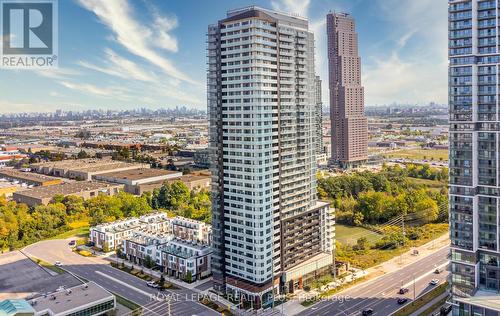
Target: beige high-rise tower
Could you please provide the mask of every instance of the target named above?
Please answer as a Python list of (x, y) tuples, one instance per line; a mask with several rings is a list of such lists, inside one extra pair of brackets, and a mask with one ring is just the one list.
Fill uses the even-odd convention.
[(357, 34), (355, 30), (355, 20), (347, 13), (328, 13), (327, 18), (327, 28), (329, 72), (330, 107), (332, 148), (331, 162), (345, 168), (359, 165), (367, 160), (367, 143), (368, 135), (367, 120), (364, 114), (364, 89), (361, 83), (361, 61), (358, 52)]

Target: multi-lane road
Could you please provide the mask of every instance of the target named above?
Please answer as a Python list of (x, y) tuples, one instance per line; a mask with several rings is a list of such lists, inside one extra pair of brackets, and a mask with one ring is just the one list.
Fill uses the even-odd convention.
[(65, 270), (79, 277), (96, 283), (110, 291), (144, 307), (145, 314), (150, 315), (168, 315), (169, 310), (171, 315), (188, 315), (209, 316), (218, 315), (220, 314), (201, 304), (197, 300), (200, 295), (196, 292), (185, 288), (171, 291), (165, 291), (160, 294), (153, 289), (146, 286), (145, 281), (127, 273), (111, 267), (108, 262), (100, 258), (86, 258), (72, 252), (68, 246), (68, 240), (47, 240), (29, 246), (22, 250), (26, 255), (38, 258), (53, 264), (57, 261), (61, 262)]
[[(202, 316), (219, 314), (197, 302), (198, 293), (192, 290), (183, 288), (178, 290), (164, 292), (159, 297), (157, 291), (146, 286), (144, 281), (136, 277), (112, 267), (104, 260), (100, 258), (86, 258), (71, 252), (66, 240), (50, 240), (28, 246), (22, 251), (27, 255), (39, 258), (50, 263), (62, 262), (67, 271), (82, 278), (95, 282), (112, 292), (124, 297), (144, 307), (145, 315), (168, 315), (169, 310), (171, 315), (195, 315)], [(434, 287), (429, 285), (429, 281), (435, 278), (444, 283), (448, 275), (447, 269), (449, 248), (446, 247), (403, 268), (355, 286), (331, 298), (320, 301), (299, 314), (303, 316), (340, 315), (359, 315), (363, 309), (370, 308), (374, 310), (374, 315), (389, 315), (401, 307), (397, 302), (398, 298), (403, 297), (397, 292), (402, 286), (408, 288), (409, 292), (404, 295), (409, 301)], [(265, 314), (280, 314), (279, 309), (269, 310)], [(442, 268), (442, 272), (438, 274), (433, 273), (437, 266)]]
[[(432, 254), (425, 257), (420, 260), (401, 269), (387, 274), (373, 280), (362, 283), (335, 296), (331, 299), (326, 299), (315, 304), (299, 315), (303, 316), (334, 315), (360, 315), (363, 310), (369, 308), (373, 309), (375, 315), (381, 315), (385, 316), (390, 315), (402, 306), (397, 303), (398, 298), (403, 297), (408, 297), (408, 303), (416, 297), (429, 290), (433, 287), (429, 283), (431, 279), (439, 279), (441, 283), (445, 281), (448, 275), (448, 258), (449, 248), (445, 247)], [(408, 288), (409, 292), (404, 295), (398, 294), (398, 290), (403, 286)], [(444, 270), (439, 274), (435, 274), (436, 267), (440, 267)]]

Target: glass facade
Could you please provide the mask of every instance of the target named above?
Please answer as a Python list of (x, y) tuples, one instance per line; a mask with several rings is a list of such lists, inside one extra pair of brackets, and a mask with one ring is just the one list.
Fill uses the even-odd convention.
[[(479, 290), (499, 292), (500, 273), (498, 263), (500, 258), (499, 245), (498, 189), (499, 175), (498, 167), (499, 141), (499, 70), (500, 58), (498, 28), (499, 0), (449, 0), (448, 24), (449, 28), (448, 50), (450, 62), (449, 67), (450, 173), (450, 228), (452, 263), (452, 291), (456, 298), (472, 296)], [(497, 315), (497, 312), (461, 303), (453, 312), (458, 315)]]

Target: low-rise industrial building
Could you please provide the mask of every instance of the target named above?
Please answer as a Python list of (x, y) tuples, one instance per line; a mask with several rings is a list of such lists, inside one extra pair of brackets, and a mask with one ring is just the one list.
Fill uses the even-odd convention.
[(13, 195), (13, 193), (17, 191), (18, 187), (17, 185), (9, 182), (0, 182), (0, 196), (2, 196), (9, 197)]
[(82, 197), (83, 199), (87, 199), (100, 195), (98, 194), (114, 195), (123, 189), (123, 185), (115, 184), (110, 184), (99, 182), (78, 181), (76, 182), (63, 183), (58, 185), (44, 186), (37, 187), (30, 189), (13, 193), (13, 200), (19, 203), (24, 203), (29, 206), (33, 206), (50, 203), (53, 198), (58, 195), (67, 196), (72, 195)]
[(73, 287), (62, 289), (53, 293), (49, 293), (32, 299), (28, 301), (28, 305), (32, 307), (34, 313), (22, 315), (45, 316), (58, 316), (81, 315), (89, 316), (100, 315), (113, 311), (116, 306), (116, 299), (114, 295), (94, 282), (90, 282)]
[(98, 174), (94, 175), (92, 179), (96, 180), (123, 184), (125, 187), (125, 191), (134, 194), (143, 194), (140, 191), (139, 186), (143, 184), (154, 183), (162, 183), (165, 181), (175, 179), (182, 177), (182, 172), (173, 171), (161, 169), (139, 168), (140, 169), (135, 169)]
[(149, 168), (149, 164), (136, 164), (108, 159), (82, 159), (80, 160), (66, 160), (54, 162), (48, 162), (38, 163), (31, 165), (32, 170), (38, 173), (73, 179), (90, 181), (96, 175), (112, 172), (123, 171), (142, 168), (143, 169)]
[(181, 176), (179, 179), (168, 180), (168, 182), (179, 181), (183, 182), (189, 189), (193, 191), (197, 191), (203, 189), (210, 189), (211, 183), (211, 178), (210, 176), (202, 175), (196, 175), (189, 174)]
[(20, 171), (20, 170), (9, 168), (2, 168), (0, 171), (0, 179), (5, 179), (11, 181), (17, 181), (32, 186), (45, 186), (56, 185), (62, 183), (61, 179), (44, 175), (33, 173)]

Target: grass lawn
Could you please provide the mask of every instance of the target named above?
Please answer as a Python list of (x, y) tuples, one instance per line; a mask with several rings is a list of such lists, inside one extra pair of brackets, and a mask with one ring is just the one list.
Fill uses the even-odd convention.
[(395, 316), (404, 316), (409, 315), (413, 313), (431, 301), (436, 297), (440, 295), (445, 292), (449, 282), (446, 282), (424, 294), (418, 298), (417, 298), (415, 302), (412, 302), (404, 306), (404, 307), (393, 314)]
[(396, 150), (391, 152), (387, 152), (383, 153), (383, 156), (393, 158), (400, 158), (420, 160), (440, 161), (440, 159), (445, 161), (448, 160), (448, 150), (444, 149), (439, 149), (435, 150), (431, 149), (407, 149), (403, 150)]
[(89, 236), (89, 223), (84, 221), (80, 221), (82, 222), (74, 222), (67, 225), (72, 229), (57, 235), (48, 239), (66, 239), (71, 237), (75, 237), (84, 238)]
[(361, 227), (349, 226), (341, 224), (335, 223), (335, 236), (336, 240), (345, 245), (349, 244), (351, 245), (355, 245), (359, 237), (366, 237), (370, 243), (374, 243), (382, 237), (382, 235), (376, 233), (370, 230)]
[(413, 247), (417, 247), (448, 233), (448, 224), (442, 223), (444, 224), (427, 224), (423, 226), (425, 232), (421, 239), (407, 241), (404, 247), (399, 247), (395, 249), (379, 249), (373, 248), (365, 250), (361, 250), (357, 251), (353, 250), (349, 250), (337, 249), (336, 258), (339, 261), (349, 262), (356, 267), (363, 269), (375, 266), (383, 262), (398, 256), (403, 253), (410, 250)]
[(61, 274), (65, 273), (65, 271), (59, 267), (56, 266), (42, 260), (34, 257), (30, 258), (36, 263), (43, 267), (51, 270), (59, 274)]
[(419, 185), (424, 185), (428, 187), (430, 189), (441, 190), (444, 186), (445, 188), (447, 184), (443, 182), (435, 180), (422, 179), (407, 177), (407, 180), (412, 183)]

